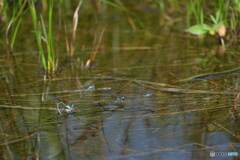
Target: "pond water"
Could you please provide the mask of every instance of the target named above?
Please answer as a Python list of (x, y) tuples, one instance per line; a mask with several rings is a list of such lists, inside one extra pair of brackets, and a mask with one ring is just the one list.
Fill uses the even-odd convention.
[[(232, 73), (207, 79), (190, 81), (180, 81), (183, 79), (204, 73), (217, 72), (238, 67), (239, 63), (239, 53), (236, 48), (226, 48), (226, 50), (215, 45), (215, 41), (211, 39), (203, 42), (182, 32), (164, 28), (153, 27), (137, 31), (123, 27), (115, 21), (110, 21), (96, 29), (82, 26), (81, 34), (74, 58), (70, 59), (59, 48), (59, 71), (50, 79), (45, 81), (35, 48), (31, 45), (31, 36), (22, 38), (22, 42), (17, 45), (19, 51), (10, 56), (2, 54), (0, 58), (0, 89), (0, 159), (34, 159), (99, 160), (103, 159), (116, 160), (156, 160), (161, 159), (172, 160), (209, 159), (236, 159), (236, 154), (240, 154), (240, 131), (238, 115), (234, 115), (233, 109), (239, 110), (240, 101), (236, 97), (240, 90), (239, 83), (240, 75), (237, 71)], [(102, 32), (104, 27), (105, 32), (101, 43), (96, 55), (92, 40)], [(75, 113), (63, 113), (58, 107), (72, 104)], [(92, 59), (91, 65), (86, 66), (88, 59)], [(232, 152), (232, 157), (225, 155)]]

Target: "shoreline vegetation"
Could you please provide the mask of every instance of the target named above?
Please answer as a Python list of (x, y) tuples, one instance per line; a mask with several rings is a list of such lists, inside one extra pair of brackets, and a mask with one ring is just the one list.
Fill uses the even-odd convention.
[[(47, 76), (55, 73), (58, 67), (59, 63), (58, 57), (57, 38), (59, 34), (56, 29), (59, 26), (54, 26), (56, 21), (61, 26), (60, 29), (65, 29), (65, 35), (61, 35), (65, 41), (65, 49), (69, 57), (73, 57), (76, 46), (77, 32), (82, 29), (78, 26), (79, 19), (84, 18), (86, 12), (90, 13), (95, 15), (96, 20), (104, 18), (104, 14), (107, 14), (107, 11), (113, 9), (122, 14), (126, 17), (126, 21), (131, 29), (134, 31), (145, 28), (148, 24), (144, 24), (144, 17), (149, 15), (153, 16), (158, 15), (159, 26), (164, 25), (171, 28), (177, 23), (184, 23), (180, 26), (185, 26), (181, 30), (200, 37), (209, 36), (217, 37), (219, 44), (225, 47), (225, 43), (229, 46), (238, 42), (240, 26), (240, 24), (238, 20), (240, 15), (240, 0), (227, 1), (223, 0), (219, 0), (208, 2), (205, 0), (174, 1), (164, 0), (143, 1), (137, 5), (133, 2), (127, 2), (120, 0), (92, 0), (88, 1), (84, 0), (77, 1), (49, 0), (45, 1), (41, 0), (0, 0), (0, 19), (2, 32), (5, 32), (5, 41), (3, 43), (7, 49), (7, 53), (10, 54), (15, 51), (15, 47), (18, 42), (21, 30), (24, 24), (31, 19), (32, 23), (32, 27), (30, 27), (30, 33), (32, 33), (35, 38), (37, 51), (39, 55), (40, 63)], [(66, 22), (69, 17), (69, 14), (72, 20), (71, 32), (68, 31), (69, 26)], [(62, 14), (66, 12), (68, 16)], [(144, 15), (142, 17), (138, 15)], [(93, 61), (92, 59), (88, 61)]]

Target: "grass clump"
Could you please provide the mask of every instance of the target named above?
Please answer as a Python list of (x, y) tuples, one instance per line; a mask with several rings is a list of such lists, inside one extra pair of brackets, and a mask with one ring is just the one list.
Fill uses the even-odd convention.
[(24, 12), (25, 12), (24, 8), (25, 8), (27, 4), (27, 0), (23, 0), (23, 1), (17, 3), (13, 6), (8, 6), (6, 1), (2, 1), (1, 4), (2, 8), (1, 11), (2, 13), (0, 14), (6, 14), (9, 16), (0, 17), (3, 19), (7, 22), (6, 33), (5, 31), (6, 38), (6, 42), (8, 49), (8, 51), (12, 52), (14, 48), (15, 42), (16, 44), (16, 39), (22, 23), (23, 17)]
[(31, 0), (30, 2), (29, 0), (30, 13), (31, 13), (34, 30), (34, 32), (37, 44), (38, 50), (43, 67), (47, 74), (51, 74), (55, 72), (57, 68), (57, 59), (56, 54), (54, 51), (54, 44), (53, 25), (53, 0), (48, 0), (48, 16), (47, 25), (46, 27), (45, 21), (42, 14), (38, 14), (33, 0)]
[(188, 14), (187, 15), (188, 23), (190, 26), (186, 31), (196, 35), (207, 35), (205, 34), (213, 35), (217, 35), (219, 38), (220, 36), (221, 44), (224, 44), (223, 39), (226, 35), (226, 31), (228, 31), (228, 36), (232, 38), (236, 37), (237, 39), (240, 23), (239, 19), (240, 15), (240, 0), (231, 0), (233, 1), (227, 0), (219, 0), (208, 2), (210, 1), (204, 0), (191, 0), (188, 4), (187, 10)]

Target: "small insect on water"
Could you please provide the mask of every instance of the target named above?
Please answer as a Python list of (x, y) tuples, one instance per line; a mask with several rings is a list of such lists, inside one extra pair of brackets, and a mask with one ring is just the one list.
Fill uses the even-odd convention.
[(57, 103), (57, 110), (60, 115), (69, 114), (70, 114), (75, 112), (75, 109), (73, 104), (66, 104), (62, 102), (58, 102), (60, 103)]

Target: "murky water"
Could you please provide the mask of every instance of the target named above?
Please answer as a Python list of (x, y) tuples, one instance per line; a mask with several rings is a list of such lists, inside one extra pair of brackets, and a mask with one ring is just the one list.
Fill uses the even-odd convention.
[[(93, 63), (88, 67), (84, 67), (87, 61), (94, 53), (94, 48), (91, 41), (94, 37), (95, 31), (84, 29), (80, 32), (85, 36), (80, 38), (76, 55), (72, 60), (68, 59), (63, 52), (59, 53), (59, 70), (51, 80), (45, 80), (34, 49), (26, 44), (27, 40), (23, 44), (19, 44), (19, 52), (14, 53), (13, 58), (2, 54), (0, 58), (0, 89), (0, 159), (44, 159), (99, 160), (103, 159), (116, 160), (154, 160), (162, 159), (170, 160), (211, 159), (215, 151), (215, 159), (232, 159), (237, 157), (230, 157), (225, 154), (229, 153), (240, 154), (240, 131), (238, 115), (233, 115), (232, 111), (234, 107), (239, 109), (240, 100), (236, 99), (237, 95), (240, 90), (239, 83), (240, 73), (236, 72), (224, 76), (201, 80), (181, 82), (178, 81), (198, 74), (221, 71), (239, 66), (239, 54), (237, 50), (227, 48), (224, 54), (211, 40), (204, 42), (182, 33), (162, 29), (133, 31), (120, 26), (116, 21), (111, 27), (105, 27), (104, 39)], [(75, 113), (63, 113), (57, 107), (72, 104)]]

